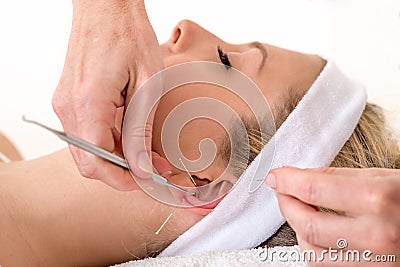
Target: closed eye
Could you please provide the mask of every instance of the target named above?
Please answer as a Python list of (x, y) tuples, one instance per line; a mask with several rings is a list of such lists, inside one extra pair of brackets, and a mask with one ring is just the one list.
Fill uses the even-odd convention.
[(220, 46), (219, 47), (218, 45), (217, 50), (221, 63), (224, 64), (227, 70), (231, 68), (232, 67), (228, 57), (226, 53), (223, 52)]

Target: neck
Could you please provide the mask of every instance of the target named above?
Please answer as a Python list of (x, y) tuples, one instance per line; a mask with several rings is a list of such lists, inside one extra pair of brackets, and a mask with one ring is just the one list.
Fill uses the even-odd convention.
[[(0, 165), (0, 177), (2, 184), (0, 188), (0, 223), (1, 229), (6, 229), (7, 236), (0, 234), (0, 262), (6, 266), (43, 265), (109, 265), (152, 255), (163, 248), (202, 217), (181, 209), (176, 210), (159, 235), (155, 234), (173, 209), (154, 200), (141, 191), (121, 192), (115, 190), (99, 181), (87, 179), (79, 175), (68, 151), (64, 150), (32, 161), (24, 161)], [(17, 250), (20, 257), (11, 257)]]

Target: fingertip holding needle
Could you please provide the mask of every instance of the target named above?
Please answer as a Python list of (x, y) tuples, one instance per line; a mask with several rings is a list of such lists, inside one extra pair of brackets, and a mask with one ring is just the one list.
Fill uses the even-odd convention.
[[(126, 169), (130, 169), (129, 168), (128, 164), (125, 159), (118, 156), (108, 151), (77, 137), (64, 132), (53, 129), (43, 124), (33, 120), (29, 119), (23, 114), (22, 119), (25, 122), (34, 124), (39, 126), (55, 134), (62, 140), (68, 143), (76, 146), (86, 151), (115, 164)], [(167, 186), (175, 189), (190, 195), (195, 196), (195, 192), (191, 192), (174, 184), (170, 183), (167, 179), (157, 174), (152, 173), (152, 178), (154, 181), (156, 183), (163, 186)]]

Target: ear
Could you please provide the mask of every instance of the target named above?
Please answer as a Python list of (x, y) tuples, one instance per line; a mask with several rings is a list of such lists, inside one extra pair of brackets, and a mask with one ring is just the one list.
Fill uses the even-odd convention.
[[(216, 196), (218, 196), (217, 198), (210, 202), (202, 200), (199, 198), (192, 196), (187, 196), (186, 199), (187, 202), (194, 205), (194, 206), (188, 209), (188, 211), (204, 216), (209, 214), (222, 200), (229, 192), (232, 188), (237, 180), (231, 173), (226, 173), (222, 180), (215, 184), (210, 186), (214, 187), (202, 193), (200, 191), (200, 196), (203, 196), (203, 199), (207, 199), (207, 192), (213, 191), (217, 190)], [(210, 195), (213, 196), (213, 194)]]
[(157, 153), (153, 151), (152, 152), (152, 160), (153, 166), (161, 176), (170, 175), (173, 169), (172, 165), (168, 162), (168, 160)]

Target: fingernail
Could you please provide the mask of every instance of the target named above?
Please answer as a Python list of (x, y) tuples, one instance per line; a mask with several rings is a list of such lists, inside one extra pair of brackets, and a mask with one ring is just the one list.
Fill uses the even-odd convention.
[(273, 189), (277, 188), (276, 187), (276, 177), (273, 173), (269, 173), (266, 178), (266, 179), (265, 183)]
[(152, 164), (151, 166), (150, 160), (147, 153), (144, 151), (142, 152), (140, 152), (138, 156), (138, 167), (143, 171), (148, 173), (152, 173), (153, 171)]

